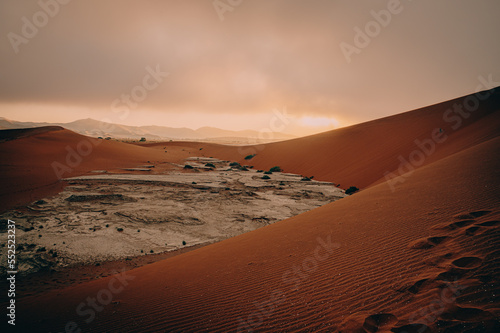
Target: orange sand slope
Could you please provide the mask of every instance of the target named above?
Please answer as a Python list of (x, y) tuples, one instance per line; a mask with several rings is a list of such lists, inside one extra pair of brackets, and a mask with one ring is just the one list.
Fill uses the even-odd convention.
[[(364, 188), (374, 183), (385, 181), (384, 173), (396, 171), (401, 164), (400, 157), (407, 161), (415, 150), (423, 151), (426, 155), (423, 166), (497, 136), (500, 131), (499, 113), (500, 107), (500, 88), (496, 92), (488, 91), (479, 96), (490, 94), (488, 98), (476, 105), (471, 102), (480, 100), (474, 95), (468, 96), (393, 116), (303, 138), (258, 146), (229, 148), (221, 145), (207, 145), (203, 152), (207, 156), (216, 156), (266, 169), (276, 165), (280, 166), (287, 172), (302, 174), (320, 180), (325, 180), (340, 184), (343, 189), (352, 186)], [(434, 142), (436, 151), (427, 157), (426, 149), (430, 149), (430, 139)], [(184, 147), (198, 147), (199, 143), (184, 143)], [(256, 154), (251, 160), (245, 160), (244, 156)], [(419, 141), (423, 148), (419, 148), (415, 141)], [(436, 144), (435, 137), (443, 142)], [(454, 109), (463, 111), (453, 114)], [(181, 143), (166, 143), (177, 146)], [(439, 133), (440, 127), (443, 132)]]
[[(415, 137), (425, 140), (435, 128), (442, 128), (449, 137), (421, 162), (411, 164), (416, 170), (391, 181), (372, 186), (352, 196), (314, 210), (234, 238), (118, 275), (24, 299), (18, 303), (18, 328), (75, 332), (76, 325), (84, 331), (142, 332), (151, 331), (187, 331), (191, 332), (262, 331), (286, 332), (312, 331), (375, 332), (379, 331), (412, 332), (448, 331), (493, 332), (500, 328), (499, 276), (500, 214), (500, 155), (500, 118), (492, 99), (467, 119), (467, 124), (454, 130), (442, 122), (443, 105), (427, 108), (329, 133), (267, 146), (255, 158), (255, 165), (281, 165), (287, 170), (336, 179), (354, 185), (365, 186), (383, 178), (386, 170), (397, 176), (399, 154), (408, 159), (418, 148), (412, 143)], [(203, 149), (204, 153), (234, 156), (235, 150), (225, 152), (223, 147), (211, 145)], [(329, 172), (332, 168), (343, 174), (340, 179)], [(256, 160), (260, 156), (270, 156), (270, 161)], [(345, 140), (343, 145), (332, 139), (341, 137)], [(409, 164), (400, 170), (411, 170)]]
[(0, 151), (0, 180), (2, 184), (0, 191), (0, 211), (11, 208), (17, 204), (26, 204), (60, 190), (62, 185), (59, 176), (64, 178), (81, 175), (93, 170), (108, 170), (116, 168), (133, 167), (150, 162), (155, 164), (168, 161), (180, 162), (183, 158), (187, 157), (189, 152), (172, 152), (168, 155), (157, 150), (119, 142), (90, 138), (59, 127), (44, 127), (40, 128), (16, 130), (4, 130), (0, 131)]

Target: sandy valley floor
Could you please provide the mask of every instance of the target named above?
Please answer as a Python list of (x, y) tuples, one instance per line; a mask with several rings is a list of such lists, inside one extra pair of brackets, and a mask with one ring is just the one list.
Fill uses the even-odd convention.
[[(342, 190), (327, 182), (301, 180), (303, 176), (284, 173), (275, 173), (268, 175), (271, 179), (262, 179), (264, 173), (238, 166), (230, 167), (228, 162), (210, 158), (192, 157), (185, 162), (194, 168), (185, 170), (183, 165), (176, 165), (178, 171), (161, 174), (149, 174), (154, 165), (147, 165), (127, 170), (128, 174), (111, 174), (103, 171), (92, 175), (67, 179), (68, 185), (62, 193), (0, 216), (3, 219), (11, 219), (16, 221), (19, 270), (25, 273), (31, 273), (47, 267), (54, 268), (71, 264), (86, 264), (175, 250), (183, 247), (211, 243), (244, 233), (304, 212), (346, 196)], [(6, 238), (7, 234), (2, 232), (0, 238)], [(2, 253), (1, 257), (4, 261), (8, 257)], [(216, 168), (206, 167), (209, 162)], [(2, 247), (0, 252), (6, 252), (6, 248)]]

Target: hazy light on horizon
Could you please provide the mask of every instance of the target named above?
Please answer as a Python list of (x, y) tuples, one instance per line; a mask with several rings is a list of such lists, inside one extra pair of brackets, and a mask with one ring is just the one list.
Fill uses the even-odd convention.
[[(364, 29), (367, 23), (374, 20), (373, 12), (380, 13), (388, 8), (388, 0), (353, 1), (313, 0), (260, 0), (244, 1), (221, 20), (211, 1), (201, 0), (172, 1), (99, 0), (73, 1), (61, 6), (56, 14), (15, 52), (8, 37), (11, 32), (22, 36), (23, 17), (31, 20), (41, 9), (38, 1), (5, 0), (0, 6), (0, 70), (0, 116), (23, 121), (68, 122), (83, 118), (104, 119), (127, 125), (156, 125), (194, 128), (208, 126), (237, 130), (266, 128), (273, 109), (285, 108), (296, 118), (284, 132), (299, 135), (341, 127), (406, 111), (472, 93), (478, 85), (478, 76), (491, 76), (500, 83), (500, 44), (496, 43), (500, 22), (496, 15), (500, 10), (500, 2), (493, 0), (400, 1), (402, 10), (364, 46), (347, 62), (340, 45), (344, 43), (355, 44), (356, 28)], [(159, 74), (150, 74), (157, 69), (169, 75), (156, 82)], [(127, 101), (120, 98), (134, 93), (137, 98)], [(129, 108), (127, 116), (115, 110)]]

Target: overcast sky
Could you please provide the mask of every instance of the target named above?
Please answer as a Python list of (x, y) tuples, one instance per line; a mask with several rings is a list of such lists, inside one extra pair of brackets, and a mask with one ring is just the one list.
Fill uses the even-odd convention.
[[(478, 75), (500, 83), (500, 19), (500, 0), (401, 0), (399, 7), (396, 0), (343, 1), (327, 0), (244, 0), (220, 0), (217, 9), (212, 0), (58, 0), (64, 3), (54, 7), (55, 0), (0, 0), (0, 115), (10, 119), (28, 121), (66, 122), (88, 117), (131, 125), (159, 125), (196, 128), (203, 126), (214, 126), (230, 129), (260, 129), (268, 127), (273, 115), (273, 109), (285, 110), (296, 120), (282, 131), (300, 134), (347, 125), (406, 111), (474, 92), (480, 83)], [(369, 33), (355, 41), (357, 27)], [(372, 11), (379, 13), (381, 23), (377, 23)], [(45, 3), (50, 15), (44, 14), (41, 3)], [(155, 80), (149, 72), (160, 71)], [(128, 102), (121, 100), (123, 95), (130, 95)]]

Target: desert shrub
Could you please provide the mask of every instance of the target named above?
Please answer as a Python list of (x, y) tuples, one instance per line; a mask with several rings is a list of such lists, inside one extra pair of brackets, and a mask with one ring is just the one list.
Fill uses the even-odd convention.
[(182, 241), (182, 245), (186, 245), (188, 243), (186, 241)]
[(259, 173), (265, 172), (262, 170), (257, 170), (258, 174)]
[(140, 142), (145, 142), (146, 140), (146, 138), (145, 137), (141, 137)]
[(307, 177), (304, 177), (300, 180), (303, 181), (311, 181), (311, 178)]
[(240, 164), (237, 162), (231, 162), (229, 165), (229, 166), (234, 167), (240, 167)]
[(346, 190), (345, 193), (348, 195), (350, 195), (360, 190), (357, 187), (353, 186), (352, 186)]
[(245, 160), (249, 160), (256, 156), (256, 154), (250, 154), (252, 155), (247, 155), (245, 158)]
[(186, 164), (184, 167), (184, 169), (195, 169), (190, 165)]
[(151, 248), (150, 253), (154, 253), (154, 252)]
[(118, 232), (123, 232), (124, 229), (120, 227), (118, 227), (116, 228)]
[(265, 175), (261, 178), (265, 180), (272, 179), (267, 175)]
[(272, 174), (272, 171), (266, 171), (263, 173), (267, 175)]
[(212, 168), (216, 168), (216, 166), (212, 163), (206, 163), (205, 166), (208, 167)]
[(275, 166), (273, 167), (268, 171), (273, 172), (281, 172), (282, 170), (279, 166)]

